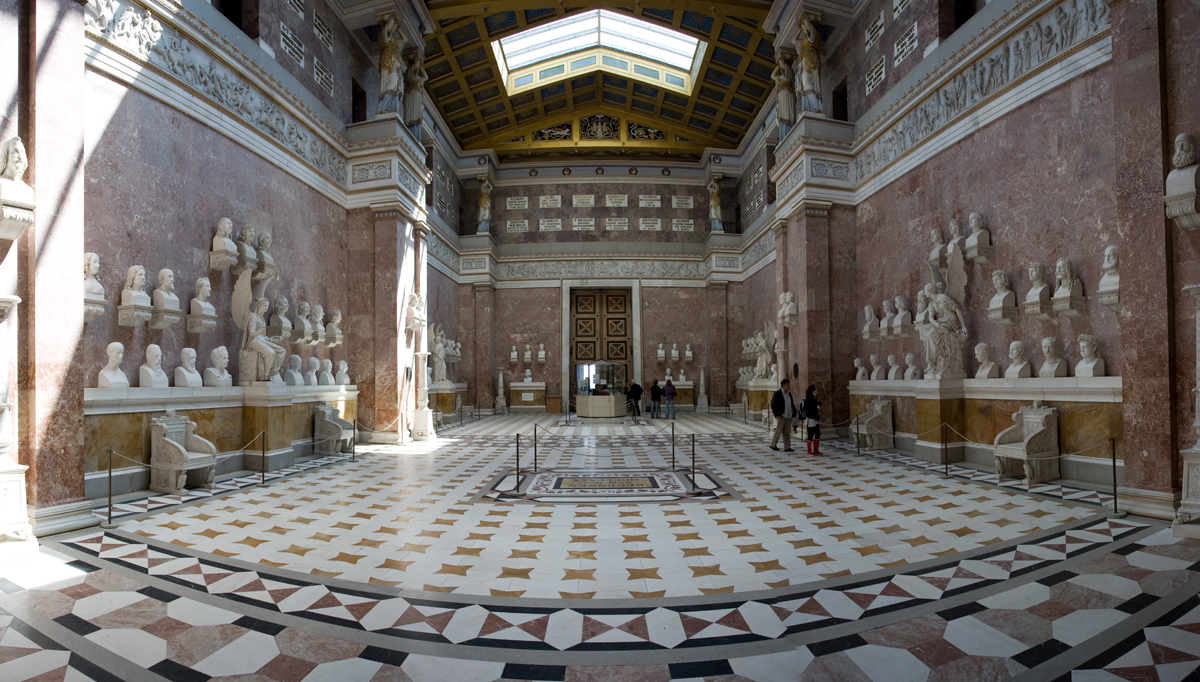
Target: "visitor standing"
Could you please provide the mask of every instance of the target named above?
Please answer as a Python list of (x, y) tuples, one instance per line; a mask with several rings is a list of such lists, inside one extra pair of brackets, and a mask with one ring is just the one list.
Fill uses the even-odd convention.
[(676, 390), (670, 379), (667, 379), (663, 391), (663, 395), (666, 405), (666, 418), (675, 419), (675, 406)]
[(643, 389), (635, 380), (630, 386), (627, 392), (627, 398), (632, 404), (632, 409), (634, 416), (640, 416), (641, 414), (640, 401), (643, 394)]
[(806, 420), (807, 432), (807, 452), (816, 455), (822, 454), (819, 450), (820, 435), (819, 408), (822, 403), (817, 399), (817, 390), (814, 384), (807, 388), (805, 397), (801, 405), (801, 412)]
[(650, 412), (650, 417), (654, 419), (660, 418), (660, 405), (663, 394), (663, 390), (658, 384), (658, 380), (654, 380), (650, 390), (651, 405)]
[(780, 389), (775, 392), (771, 401), (771, 409), (776, 421), (769, 448), (779, 452), (777, 445), (782, 435), (785, 453), (795, 451), (791, 446), (791, 428), (792, 420), (798, 416), (794, 400), (790, 392), (790, 381), (785, 377), (780, 383)]

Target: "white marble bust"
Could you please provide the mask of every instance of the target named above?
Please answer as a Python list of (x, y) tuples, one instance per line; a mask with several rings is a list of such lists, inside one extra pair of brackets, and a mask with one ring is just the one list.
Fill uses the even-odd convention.
[(318, 358), (312, 357), (308, 357), (306, 364), (306, 370), (303, 375), (304, 385), (307, 386), (314, 386), (318, 385), (318, 378), (317, 374), (320, 366), (320, 362)]
[(292, 327), (292, 338), (293, 342), (303, 345), (309, 345), (313, 343), (313, 333), (312, 324), (309, 318), (311, 313), (309, 302), (302, 301), (297, 305), (297, 310)]
[(531, 348), (531, 344), (526, 344), (524, 354), (524, 361), (527, 363), (531, 363), (533, 357)]
[(139, 387), (146, 388), (167, 388), (170, 384), (169, 377), (162, 368), (162, 352), (160, 347), (154, 343), (146, 347), (145, 356), (146, 362), (139, 369)]
[(232, 222), (227, 216), (219, 219), (216, 233), (213, 239), (210, 255), (210, 268), (219, 271), (224, 271), (237, 264), (238, 251), (237, 246), (232, 236), (233, 230)]
[(1098, 342), (1095, 336), (1087, 334), (1080, 334), (1078, 338), (1081, 359), (1075, 368), (1075, 377), (1099, 377), (1106, 376), (1105, 361), (1098, 356)]
[(251, 225), (247, 225), (242, 228), (237, 242), (238, 260), (236, 267), (231, 269), (236, 275), (247, 269), (252, 270), (256, 270), (258, 266), (258, 255), (254, 246), (256, 242), (256, 235), (255, 228)]
[(907, 368), (904, 373), (904, 380), (918, 380), (923, 378), (921, 365), (916, 361), (916, 357), (914, 353), (908, 353), (905, 357), (905, 361)]
[(931, 311), (929, 305), (929, 297), (923, 288), (918, 290), (917, 297), (917, 312), (914, 318), (914, 325), (919, 326), (924, 326), (930, 322)]
[(1067, 376), (1067, 362), (1057, 355), (1056, 340), (1054, 337), (1044, 337), (1041, 343), (1041, 346), (1045, 360), (1039, 369), (1038, 378), (1050, 378), (1063, 377)]
[(105, 289), (98, 279), (100, 268), (100, 260), (98, 255), (94, 253), (84, 253), (85, 322), (90, 322), (104, 314), (105, 305)]
[(197, 356), (195, 349), (189, 348), (185, 348), (181, 350), (181, 366), (174, 369), (174, 383), (176, 387), (181, 387), (194, 388), (203, 386), (203, 378), (196, 368)]
[(887, 380), (899, 380), (903, 377), (897, 358), (896, 354), (889, 354), (887, 360), (888, 367)]
[(660, 361), (665, 361), (665, 357), (666, 357), (664, 348), (664, 344), (660, 343), (657, 349), (657, 359)]
[(212, 290), (211, 282), (208, 277), (200, 277), (195, 281), (196, 295), (190, 302), (190, 313), (193, 315), (200, 315), (215, 316), (216, 313), (215, 308), (208, 300)]
[(911, 335), (911, 329), (913, 321), (909, 303), (906, 297), (902, 295), (897, 295), (894, 300), (896, 311), (891, 321), (890, 330), (890, 335), (895, 338), (907, 337)]
[(862, 338), (870, 340), (878, 338), (878, 320), (875, 315), (875, 311), (874, 306), (867, 303), (864, 307), (864, 325), (862, 328)]
[(320, 360), (320, 371), (318, 377), (318, 385), (326, 386), (335, 385), (335, 380), (332, 371), (333, 366), (331, 360), (327, 359)]
[(878, 326), (880, 337), (888, 335), (895, 313), (895, 309), (892, 299), (889, 298), (882, 301), (883, 316), (879, 321)]
[(855, 381), (864, 381), (869, 379), (868, 371), (866, 367), (864, 367), (861, 358), (854, 358), (854, 366), (856, 369)]
[(302, 360), (299, 355), (294, 354), (289, 357), (288, 369), (283, 372), (284, 376), (285, 384), (289, 386), (301, 386), (305, 385), (303, 375), (301, 374)]
[(977, 264), (985, 264), (992, 261), (993, 249), (990, 238), (990, 232), (985, 228), (982, 214), (977, 211), (969, 214), (968, 225), (970, 232), (966, 239), (964, 247), (966, 258)]
[(320, 304), (312, 305), (311, 312), (310, 321), (312, 329), (313, 344), (324, 343), (325, 339), (324, 310)]
[(1055, 270), (1056, 283), (1053, 298), (1057, 299), (1064, 298), (1079, 297), (1083, 295), (1082, 282), (1074, 276), (1072, 266), (1070, 262), (1067, 258), (1059, 258), (1056, 263)]
[(544, 343), (540, 343), (539, 346), (538, 357), (538, 361), (544, 363), (547, 358)]
[(178, 297), (174, 292), (174, 275), (172, 270), (165, 268), (158, 272), (159, 287), (154, 290), (152, 300), (152, 314), (150, 325), (152, 329), (167, 329), (180, 321), (180, 315), (181, 311)]
[(961, 250), (964, 250), (965, 242), (965, 238), (961, 222), (955, 218), (951, 218), (949, 222), (949, 228), (951, 236), (947, 251), (951, 245)]
[(210, 367), (205, 369), (203, 374), (205, 387), (228, 387), (233, 385), (232, 376), (227, 370), (229, 362), (229, 352), (225, 346), (220, 346), (210, 351)]
[(1025, 358), (1025, 351), (1023, 342), (1019, 341), (1014, 341), (1010, 344), (1009, 353), (1011, 363), (1005, 372), (1005, 379), (1028, 378), (1032, 377), (1032, 368)]
[(287, 297), (279, 294), (275, 300), (272, 315), (268, 329), (268, 336), (274, 341), (278, 342), (291, 340), (292, 322), (286, 317), (290, 307)]
[(17, 203), (31, 208), (36, 204), (35, 190), (23, 181), (23, 176), (28, 167), (28, 155), (20, 137), (14, 137), (5, 141), (0, 149), (0, 197), (8, 204)]
[(1031, 263), (1028, 267), (1028, 275), (1031, 283), (1031, 287), (1025, 298), (1027, 302), (1049, 301), (1051, 295), (1051, 291), (1045, 280), (1045, 273), (1044, 266), (1040, 263)]
[(330, 314), (330, 320), (325, 329), (326, 345), (329, 347), (334, 347), (340, 344), (342, 340), (342, 331), (339, 326), (342, 320), (342, 314), (340, 309), (334, 309)]
[(1102, 304), (1115, 311), (1119, 311), (1119, 290), (1120, 286), (1119, 269), (1119, 254), (1117, 245), (1110, 245), (1105, 248), (1102, 264), (1103, 274), (1096, 292), (1100, 297)]
[(944, 268), (946, 263), (947, 247), (943, 234), (939, 229), (933, 228), (930, 233), (932, 249), (929, 256), (928, 262), (939, 268)]
[[(514, 344), (511, 348), (510, 358), (510, 362), (514, 364), (518, 362), (518, 353), (517, 348)], [(660, 347), (661, 350), (661, 344)]]
[(875, 381), (886, 380), (885, 367), (881, 364), (878, 354), (871, 354), (869, 360), (872, 367), (871, 380)]
[(1178, 227), (1185, 230), (1192, 230), (1200, 228), (1200, 212), (1198, 212), (1197, 190), (1200, 186), (1198, 181), (1197, 142), (1194, 136), (1188, 133), (1180, 133), (1174, 140), (1172, 160), (1173, 169), (1169, 172), (1164, 185), (1164, 200), (1166, 204), (1166, 215), (1173, 220)]
[(524, 372), (524, 383), (528, 383), (532, 382), (532, 374), (531, 369), (526, 369)]
[(692, 349), (690, 344), (686, 344), (684, 354), (684, 358), (685, 362), (692, 362), (694, 358)]
[(992, 273), (992, 282), (996, 292), (989, 302), (988, 311), (988, 319), (1002, 324), (1010, 325), (1017, 323), (1016, 295), (1011, 289), (1007, 274), (1002, 270), (997, 270)]
[(128, 306), (133, 305), (147, 308), (151, 307), (151, 298), (145, 291), (146, 276), (144, 266), (135, 265), (128, 268), (126, 283), (122, 293), (122, 305)]
[(274, 276), (276, 271), (273, 257), (269, 252), (272, 240), (271, 234), (264, 232), (258, 235), (258, 246), (257, 253), (259, 261), (253, 279), (258, 280), (263, 280), (268, 279)]
[(672, 344), (671, 354), (671, 358), (673, 362), (678, 362), (680, 358), (679, 350), (678, 349), (677, 344)]
[(988, 343), (980, 343), (975, 346), (974, 351), (975, 356), (980, 365), (975, 375), (975, 379), (992, 379), (1000, 377), (999, 367), (990, 357), (990, 349)]
[(338, 366), (338, 371), (335, 377), (336, 384), (341, 385), (351, 385), (352, 381), (348, 375), (348, 365), (346, 361), (339, 361)]
[(129, 382), (124, 372), (119, 368), (124, 356), (124, 345), (119, 342), (113, 342), (107, 345), (106, 351), (108, 358), (108, 362), (99, 372), (97, 384), (99, 388), (129, 388)]

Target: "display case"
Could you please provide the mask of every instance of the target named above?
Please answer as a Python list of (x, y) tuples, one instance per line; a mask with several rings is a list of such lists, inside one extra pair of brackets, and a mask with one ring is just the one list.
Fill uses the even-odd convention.
[(596, 361), (576, 364), (576, 393), (575, 400), (577, 416), (584, 418), (610, 418), (621, 417), (626, 414), (626, 402), (624, 380), (624, 366), (605, 361)]

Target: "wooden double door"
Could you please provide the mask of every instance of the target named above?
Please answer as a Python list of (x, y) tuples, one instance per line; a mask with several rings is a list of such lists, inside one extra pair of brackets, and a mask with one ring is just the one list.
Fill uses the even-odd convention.
[(573, 289), (571, 293), (570, 395), (576, 395), (577, 391), (575, 369), (577, 364), (601, 360), (609, 361), (616, 365), (616, 384), (623, 389), (628, 385), (632, 370), (632, 300), (631, 291), (627, 289), (608, 290), (590, 289)]

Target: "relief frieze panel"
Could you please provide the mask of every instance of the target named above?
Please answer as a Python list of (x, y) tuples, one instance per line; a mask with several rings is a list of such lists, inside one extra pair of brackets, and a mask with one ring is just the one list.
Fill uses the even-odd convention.
[(197, 91), (278, 143), (340, 186), (345, 187), (347, 179), (347, 159), (305, 122), (299, 119), (170, 24), (166, 24), (150, 10), (132, 3), (109, 0), (94, 0), (88, 5), (85, 32), (121, 49), (134, 58), (149, 63), (165, 74)]

